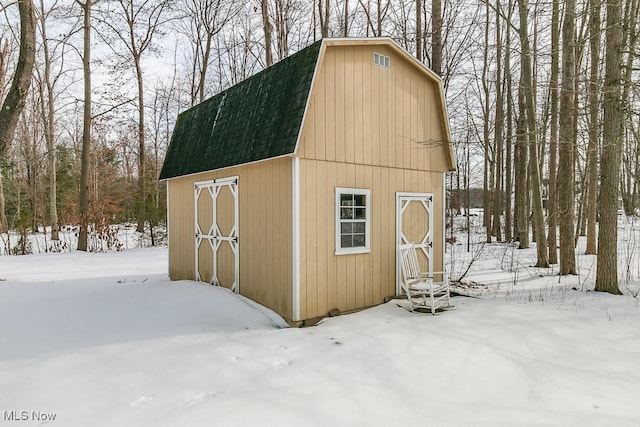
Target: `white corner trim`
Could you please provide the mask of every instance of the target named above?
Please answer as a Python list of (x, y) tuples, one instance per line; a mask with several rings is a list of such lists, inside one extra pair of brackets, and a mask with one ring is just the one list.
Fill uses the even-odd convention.
[(446, 194), (446, 173), (443, 173), (442, 184), (442, 240), (441, 249), (442, 253), (441, 258), (442, 266), (441, 271), (445, 271), (446, 264), (445, 260), (446, 252), (446, 211), (447, 207), (446, 205), (447, 201)]
[(166, 210), (167, 215), (166, 219), (167, 235), (167, 241), (168, 255), (169, 261), (167, 264), (167, 276), (171, 279), (170, 275), (171, 255), (170, 232), (169, 212), (170, 208), (169, 189), (169, 181), (166, 181)]
[(300, 159), (297, 157), (292, 157), (292, 228), (292, 256), (293, 264), (292, 268), (293, 288), (293, 321), (300, 321), (300, 198), (300, 185), (299, 176), (300, 168), (299, 163)]

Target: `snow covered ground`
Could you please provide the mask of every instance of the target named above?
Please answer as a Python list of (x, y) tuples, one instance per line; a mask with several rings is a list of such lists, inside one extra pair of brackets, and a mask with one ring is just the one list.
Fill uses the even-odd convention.
[[(36, 233), (28, 233), (23, 243), (21, 233), (14, 231), (7, 233), (0, 233), (0, 255), (17, 254), (65, 253), (75, 251), (78, 245), (78, 227), (62, 226), (59, 231), (59, 240), (55, 241), (51, 240), (51, 227), (39, 227)], [(88, 240), (87, 244), (89, 252), (104, 252), (152, 246), (151, 237), (148, 232), (144, 233), (137, 232), (135, 224), (128, 223), (105, 226), (99, 230), (91, 229), (88, 235)], [(155, 246), (166, 245), (166, 227), (157, 225), (154, 229), (155, 237)]]
[[(415, 425), (468, 426), (640, 426), (640, 309), (633, 279), (625, 296), (604, 295), (589, 291), (595, 276), (590, 257), (580, 257), (582, 275), (566, 279), (530, 268), (527, 260), (534, 250), (516, 251), (501, 245), (486, 246), (467, 275), (467, 291), (479, 297), (453, 297), (454, 308), (437, 316), (409, 313), (395, 301), (360, 313), (327, 319), (315, 327), (301, 329), (285, 328), (275, 314), (225, 290), (187, 281), (171, 282), (166, 277), (167, 249), (150, 248), (98, 254), (73, 253), (0, 257), (0, 408), (3, 412), (1, 425), (38, 425), (46, 417), (50, 426), (243, 426), (247, 425), (310, 426)], [(467, 253), (458, 246), (452, 257), (452, 269), (458, 269)], [(505, 261), (510, 250), (519, 262)], [(28, 418), (19, 424), (7, 420)]]

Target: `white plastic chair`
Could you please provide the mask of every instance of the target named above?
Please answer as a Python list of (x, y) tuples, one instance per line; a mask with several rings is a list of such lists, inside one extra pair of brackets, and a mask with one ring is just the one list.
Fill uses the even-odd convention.
[[(399, 245), (402, 271), (402, 276), (401, 286), (407, 297), (411, 311), (418, 309), (428, 309), (435, 315), (437, 309), (450, 307), (450, 293), (448, 277), (447, 273), (442, 271), (424, 272), (420, 271), (415, 244), (407, 244)], [(441, 278), (441, 281), (435, 281), (434, 278)]]

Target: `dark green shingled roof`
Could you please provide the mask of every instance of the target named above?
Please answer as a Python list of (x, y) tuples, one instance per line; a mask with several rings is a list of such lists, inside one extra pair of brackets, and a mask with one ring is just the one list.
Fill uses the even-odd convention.
[(247, 163), (293, 153), (301, 127), (302, 121), (321, 44), (317, 42), (310, 46), (182, 113), (178, 117), (159, 179), (165, 179)]

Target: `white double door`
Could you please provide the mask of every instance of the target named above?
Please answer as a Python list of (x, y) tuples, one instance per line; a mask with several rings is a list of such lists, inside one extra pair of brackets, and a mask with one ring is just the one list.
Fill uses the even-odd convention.
[(238, 177), (230, 177), (213, 180), (196, 182), (194, 187), (195, 229), (195, 276), (196, 280), (226, 287), (237, 293), (239, 288), (238, 191)]

